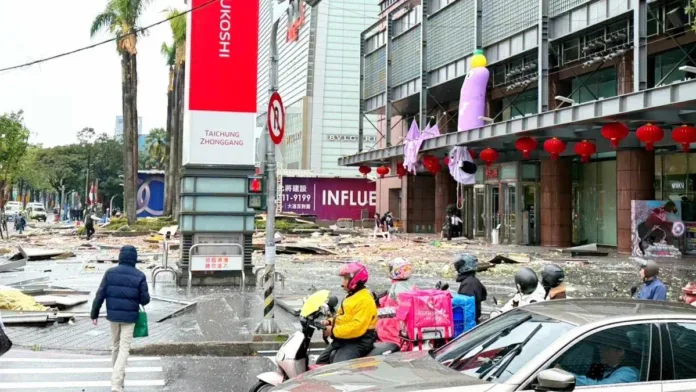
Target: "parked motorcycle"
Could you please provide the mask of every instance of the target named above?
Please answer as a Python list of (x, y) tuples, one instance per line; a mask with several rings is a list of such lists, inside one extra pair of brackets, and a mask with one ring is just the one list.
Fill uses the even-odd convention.
[[(309, 365), (309, 351), (312, 337), (317, 330), (323, 331), (326, 327), (320, 322), (335, 316), (338, 299), (334, 296), (330, 296), (330, 290), (321, 290), (311, 295), (305, 302), (300, 311), (300, 324), (303, 330), (293, 333), (277, 352), (275, 360), (278, 367), (277, 371), (262, 373), (257, 376), (258, 382), (250, 388), (249, 392), (265, 392), (280, 384), (305, 372), (321, 366), (321, 365)], [(398, 351), (398, 345), (377, 342), (368, 356), (384, 355)], [(329, 344), (328, 338), (324, 336), (324, 343)], [(389, 313), (382, 312), (379, 317)]]

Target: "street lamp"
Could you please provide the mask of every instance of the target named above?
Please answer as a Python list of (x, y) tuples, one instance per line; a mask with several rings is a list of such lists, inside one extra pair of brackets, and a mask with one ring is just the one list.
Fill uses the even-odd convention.
[(682, 66), (678, 68), (680, 69), (679, 70), (684, 72), (696, 74), (696, 67), (692, 66)]
[(573, 105), (575, 104), (575, 100), (562, 96), (561, 97), (560, 95), (555, 97), (556, 100)]

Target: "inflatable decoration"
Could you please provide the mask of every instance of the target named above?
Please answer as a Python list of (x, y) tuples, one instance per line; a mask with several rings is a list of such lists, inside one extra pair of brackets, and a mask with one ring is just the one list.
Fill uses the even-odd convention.
[(487, 61), (482, 49), (477, 49), (474, 53), (471, 62), (471, 69), (466, 76), (461, 89), (459, 106), (458, 127), (459, 132), (466, 131), (484, 126), (484, 122), (481, 118), (485, 113), (486, 93), (489, 77), (489, 71), (486, 67)]
[(436, 124), (433, 128), (428, 125), (422, 132), (418, 128), (418, 126), (414, 120), (405, 139), (404, 146), (404, 161), (403, 166), (410, 173), (415, 175), (419, 165), (418, 162), (418, 154), (424, 141), (440, 135), (439, 128)]
[(469, 150), (465, 147), (453, 147), (448, 154), (449, 161), (447, 166), (451, 175), (457, 183), (464, 185), (471, 185), (475, 184), (475, 175), (477, 168), (473, 161)]

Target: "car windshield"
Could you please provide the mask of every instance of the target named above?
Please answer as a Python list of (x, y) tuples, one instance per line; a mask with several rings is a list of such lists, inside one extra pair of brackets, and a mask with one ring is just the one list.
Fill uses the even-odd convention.
[(44, 208), (42, 207), (35, 207), (34, 206), (33, 211), (38, 212), (45, 212)]
[(516, 309), (498, 317), (486, 323), (453, 341), (439, 350), (434, 355), (436, 360), (442, 364), (470, 376), (493, 382), (504, 382), (524, 365), (566, 332), (573, 328), (573, 325), (551, 318)]

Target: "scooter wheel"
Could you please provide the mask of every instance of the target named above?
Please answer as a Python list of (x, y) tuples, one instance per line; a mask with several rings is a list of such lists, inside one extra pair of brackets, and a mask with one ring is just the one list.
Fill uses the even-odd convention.
[(249, 392), (265, 392), (270, 391), (273, 387), (273, 386), (263, 381), (258, 381), (256, 384), (249, 389)]

